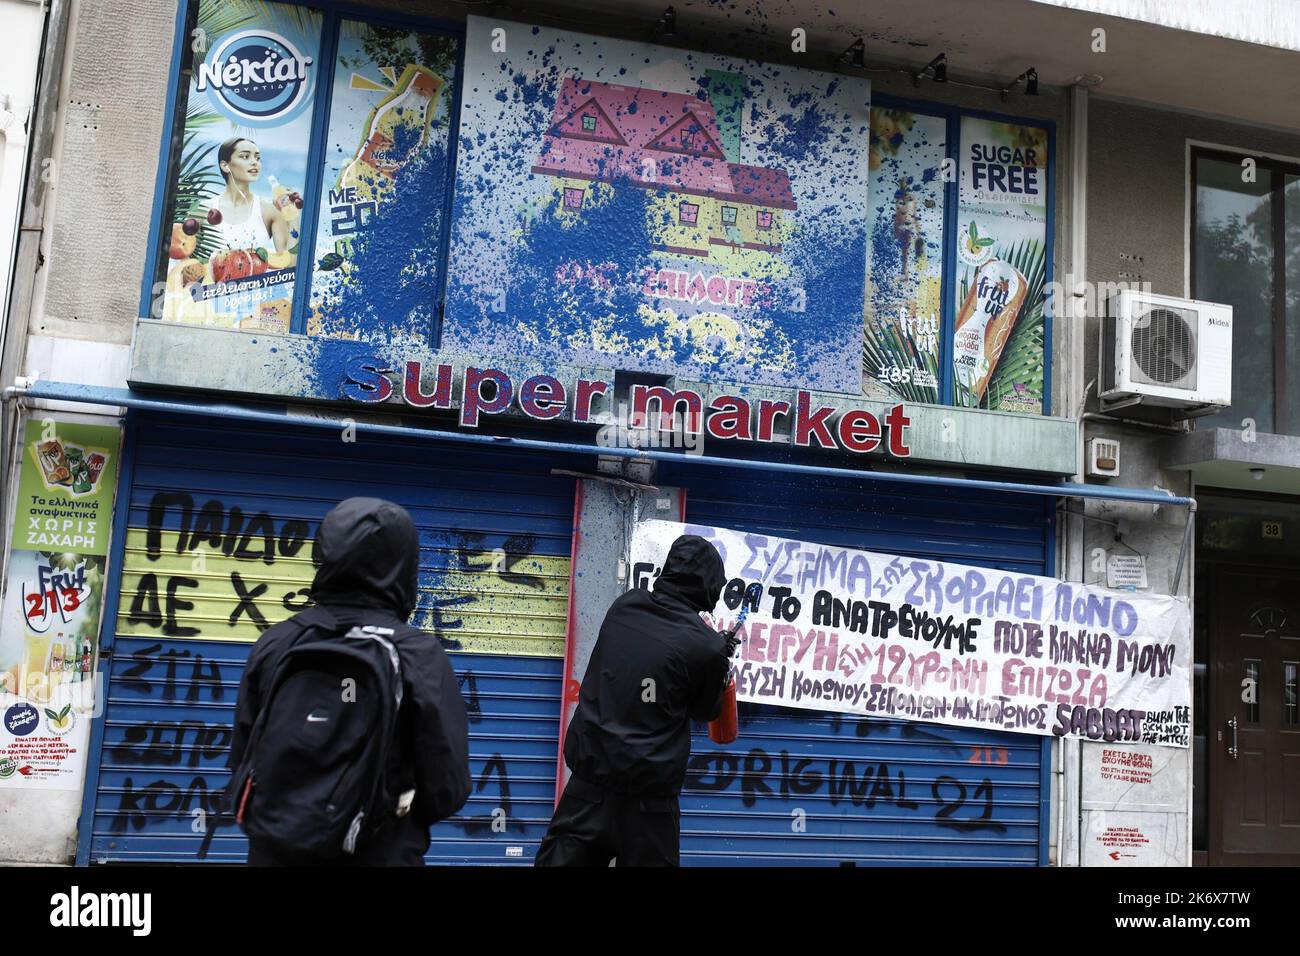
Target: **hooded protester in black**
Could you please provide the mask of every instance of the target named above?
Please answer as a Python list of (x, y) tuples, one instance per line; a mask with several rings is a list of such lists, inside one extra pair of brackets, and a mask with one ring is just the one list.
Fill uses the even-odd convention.
[(615, 855), (621, 865), (675, 865), (678, 860), (678, 795), (685, 779), (690, 747), (690, 720), (707, 721), (718, 715), (729, 669), (727, 642), (701, 619), (700, 612), (713, 612), (726, 581), (722, 558), (704, 538), (685, 534), (674, 541), (653, 591), (636, 588), (619, 597), (606, 614), (581, 685), (578, 704), (567, 731), (563, 754), (573, 774), (537, 857), (537, 865), (605, 865)]
[[(296, 643), (345, 632), (355, 626), (391, 627), (401, 666), (403, 693), (398, 719), (398, 738), (391, 753), (390, 772), (397, 793), (414, 787), (415, 799), (407, 815), (394, 818), (363, 845), (349, 862), (361, 865), (420, 865), (429, 844), (428, 826), (460, 810), (470, 793), (466, 708), (450, 663), (437, 638), (406, 624), (418, 597), (419, 535), (407, 511), (394, 503), (372, 498), (349, 498), (337, 505), (323, 519), (315, 543), (314, 558), (319, 562), (310, 594), (316, 605), (267, 630), (254, 646), (240, 684), (229, 767), (237, 767), (242, 760), (254, 722), (265, 703), (263, 692), (283, 654)], [(297, 861), (250, 841), (249, 864), (291, 864)]]

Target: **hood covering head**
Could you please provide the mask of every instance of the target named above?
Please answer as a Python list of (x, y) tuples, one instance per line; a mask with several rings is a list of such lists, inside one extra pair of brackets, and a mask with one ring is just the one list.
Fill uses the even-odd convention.
[(319, 563), (310, 593), (316, 603), (377, 607), (391, 611), (405, 621), (415, 607), (418, 590), (419, 538), (414, 523), (405, 509), (391, 502), (374, 498), (355, 497), (344, 500), (330, 510), (322, 521), (315, 543), (314, 554)]
[(704, 538), (693, 535), (682, 535), (674, 541), (665, 560), (664, 567), (654, 587), (655, 593), (677, 597), (684, 601), (694, 610), (712, 612), (726, 583), (726, 575), (722, 558), (716, 548)]

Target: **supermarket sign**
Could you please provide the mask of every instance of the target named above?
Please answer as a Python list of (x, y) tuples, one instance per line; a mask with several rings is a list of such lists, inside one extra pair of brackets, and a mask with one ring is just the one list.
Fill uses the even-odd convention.
[[(816, 402), (814, 393), (799, 388), (790, 401), (766, 398), (751, 400), (736, 394), (721, 394), (708, 400), (696, 389), (640, 384), (630, 387), (628, 406), (618, 415), (630, 431), (672, 433), (723, 440), (781, 443), (861, 454), (882, 451), (895, 458), (911, 457), (908, 431), (912, 421), (904, 404), (895, 404), (882, 415), (863, 408), (843, 408)], [(345, 362), (341, 397), (362, 404), (398, 403), (416, 409), (459, 410), (459, 424), (477, 428), (485, 418), (517, 411), (537, 421), (561, 419), (579, 423), (608, 424), (608, 417), (594, 414), (593, 402), (609, 402), (615, 388), (609, 380), (577, 377), (570, 385), (545, 372), (519, 379), (498, 368), (469, 366), (460, 372), (451, 364), (427, 364), (414, 359), (399, 365), (370, 356), (357, 356)]]

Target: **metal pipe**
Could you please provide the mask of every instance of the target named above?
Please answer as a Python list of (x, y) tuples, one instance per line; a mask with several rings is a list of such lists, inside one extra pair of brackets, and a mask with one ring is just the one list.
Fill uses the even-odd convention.
[[(1064, 401), (1059, 413), (1076, 419), (1076, 470), (1073, 481), (1083, 483), (1086, 476), (1086, 437), (1081, 418), (1095, 380), (1086, 385), (1076, 405), (1072, 405), (1077, 381), (1085, 369), (1087, 317), (1073, 293), (1088, 276), (1087, 238), (1088, 230), (1088, 126), (1089, 94), (1086, 88), (1074, 84), (1069, 90), (1068, 154), (1069, 210), (1067, 235), (1069, 240), (1069, 285), (1063, 305), (1068, 321), (1057, 356)], [(1070, 761), (1074, 749), (1062, 738), (1058, 746), (1057, 867), (1067, 866), (1066, 852), (1067, 812), (1071, 805), (1067, 789), (1072, 777)], [(1082, 547), (1083, 523), (1073, 521), (1069, 509), (1065, 508), (1066, 519), (1061, 530), (1062, 562), (1058, 572), (1063, 580), (1070, 580), (1075, 568), (1075, 546), (1079, 548), (1079, 579), (1085, 579)], [(1078, 819), (1071, 821), (1071, 846), (1079, 845)]]
[(1162, 425), (1158, 423), (1150, 423), (1132, 419), (1119, 417), (1097, 412), (1085, 412), (1080, 415), (1081, 420), (1096, 421), (1117, 425), (1124, 425), (1138, 428), (1155, 430), (1180, 435), (1187, 434), (1189, 430), (1184, 427)]
[[(1128, 489), (1076, 484), (1041, 484), (852, 469), (778, 462), (685, 455), (662, 451), (457, 432), (372, 423), (355, 422), (356, 429), (373, 433), (477, 445), (493, 445), (547, 452), (564, 452), (633, 459), (647, 459), (707, 466), (887, 482), (933, 487), (959, 487), (1010, 493), (1133, 501), (1155, 504), (1190, 506), (1194, 499), (1161, 494), (1144, 489)], [(189, 415), (202, 414), (280, 425), (293, 425), (337, 429), (339, 421), (314, 418), (291, 418), (283, 414), (223, 403), (188, 403), (143, 397), (126, 389), (38, 381), (21, 391), (29, 398), (132, 408)], [(5, 389), (6, 396), (17, 389)]]
[(1190, 505), (1178, 559), (1175, 576), (1171, 592), (1173, 596), (1177, 596), (1179, 586), (1193, 528), (1196, 511), (1195, 499), (1192, 499), (1192, 504)]

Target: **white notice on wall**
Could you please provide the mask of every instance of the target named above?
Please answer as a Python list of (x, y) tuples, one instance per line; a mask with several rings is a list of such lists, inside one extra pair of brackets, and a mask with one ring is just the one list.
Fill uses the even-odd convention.
[(1131, 590), (1146, 589), (1148, 585), (1145, 558), (1139, 554), (1119, 554), (1111, 552), (1107, 558), (1107, 587), (1116, 590)]

